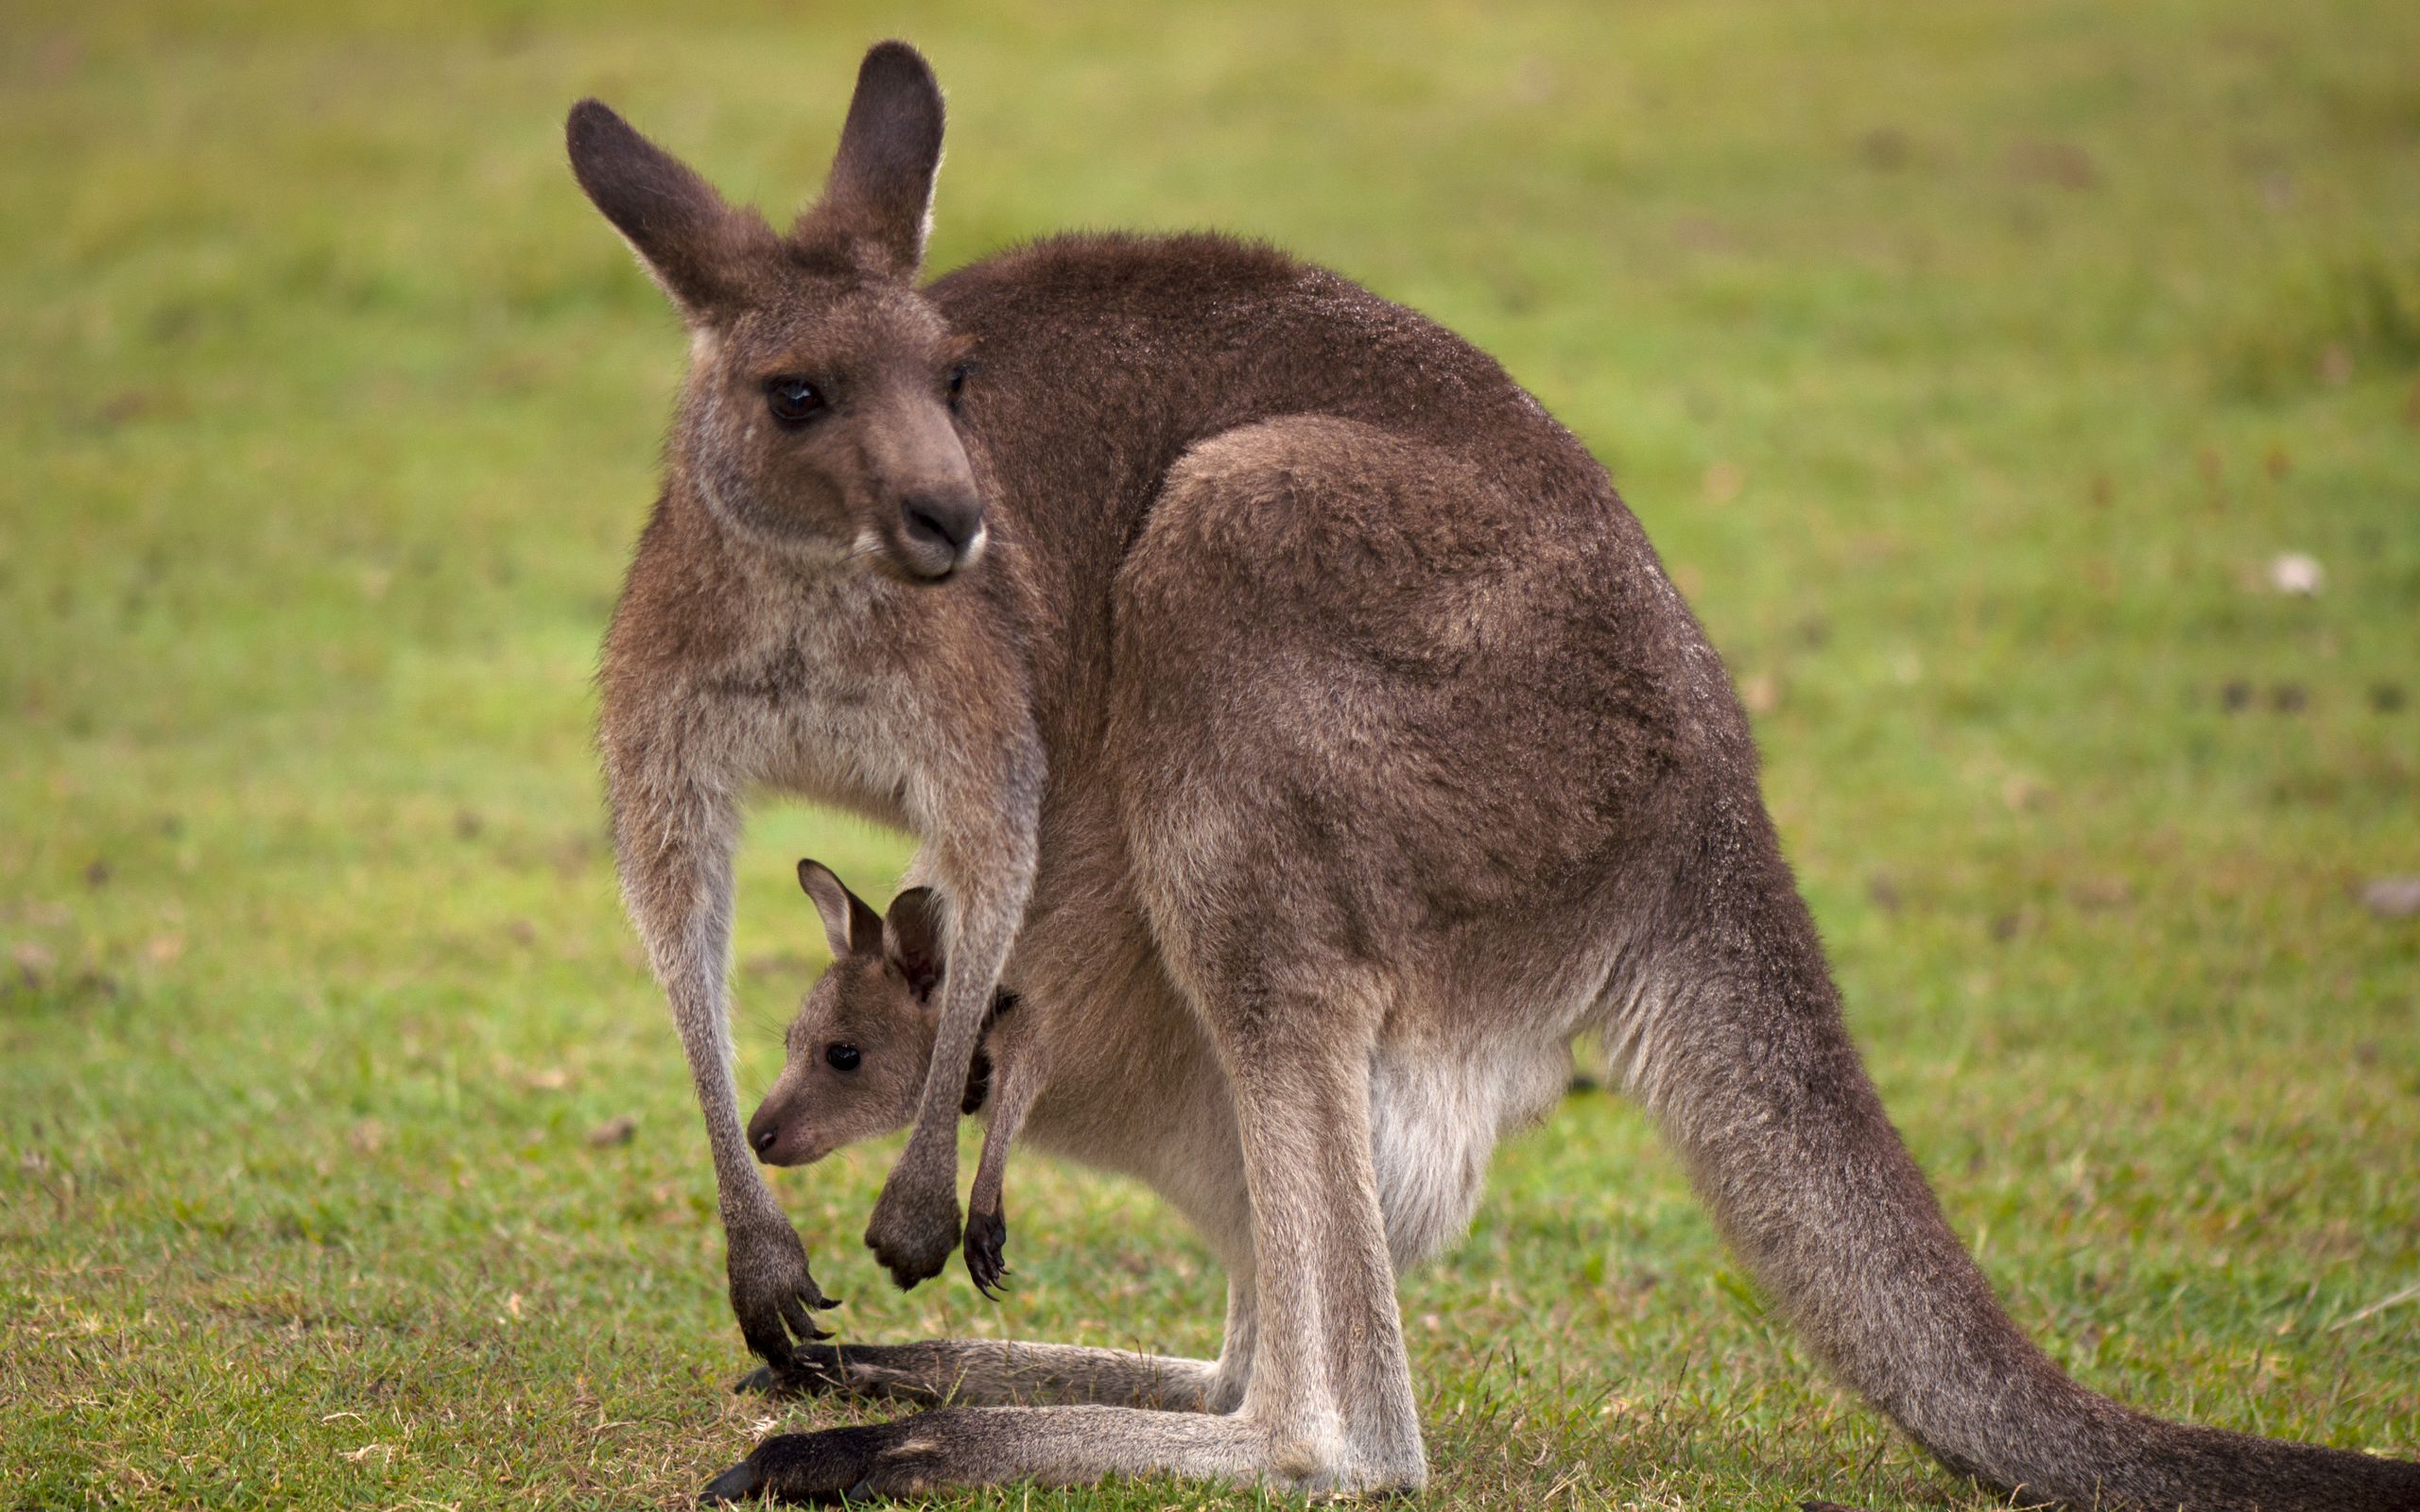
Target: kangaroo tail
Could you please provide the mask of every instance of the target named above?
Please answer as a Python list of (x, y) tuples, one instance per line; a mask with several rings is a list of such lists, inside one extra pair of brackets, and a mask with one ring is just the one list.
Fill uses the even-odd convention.
[(1709, 861), (1684, 913), (1720, 925), (1695, 932), (1698, 958), (1667, 994), (1643, 994), (1637, 1012), (1608, 1028), (1610, 1057), (1662, 1124), (1728, 1240), (1804, 1337), (1830, 1367), (1950, 1469), (2031, 1502), (2169, 1512), (2420, 1512), (2420, 1464), (2167, 1421), (2127, 1408), (2072, 1382), (2007, 1316), (1886, 1116), (1847, 1033), (1812, 924), (1767, 833)]

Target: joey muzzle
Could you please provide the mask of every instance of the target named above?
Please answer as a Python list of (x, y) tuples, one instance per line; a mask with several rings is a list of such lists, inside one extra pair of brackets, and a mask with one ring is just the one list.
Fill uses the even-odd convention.
[(749, 1121), (746, 1131), (749, 1145), (760, 1162), (768, 1166), (782, 1167), (807, 1164), (816, 1157), (803, 1148), (791, 1133), (792, 1116), (791, 1099), (777, 1091), (768, 1094)]

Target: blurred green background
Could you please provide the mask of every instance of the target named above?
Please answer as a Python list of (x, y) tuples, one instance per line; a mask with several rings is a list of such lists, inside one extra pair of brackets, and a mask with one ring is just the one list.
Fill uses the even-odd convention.
[[(589, 744), (596, 644), (652, 479), (683, 347), (675, 322), (562, 168), (562, 112), (596, 93), (740, 197), (784, 214), (819, 183), (861, 47), (894, 33), (925, 47), (952, 94), (934, 268), (1063, 226), (1222, 227), (1270, 238), (1439, 318), (1492, 350), (1607, 461), (1739, 678), (1769, 757), (1768, 789), (1888, 1100), (2021, 1321), (2090, 1383), (2168, 1414), (2420, 1455), (2420, 922), (2362, 894), (2420, 862), (2420, 8), (2396, 4), (1867, 4), (1029, 6), (188, 5), (10, 0), (0, 47), (0, 1505), (676, 1505), (770, 1426), (845, 1421), (853, 1409), (739, 1403), (709, 1174), (673, 1035), (615, 903)], [(1440, 1505), (1982, 1506), (1821, 1377), (1762, 1311), (1635, 1113), (1596, 1094), (1505, 1153), (1471, 1243), (1405, 1288)], [(1012, 1177), (1014, 1297), (991, 1307), (955, 1274), (902, 1297), (856, 1244), (889, 1146), (780, 1178), (852, 1338), (974, 1331), (1209, 1352), (1220, 1284), (1203, 1250), (1143, 1194), (1028, 1157)], [(769, 809), (744, 855), (738, 1010), (752, 1095), (822, 947), (789, 865), (812, 853), (882, 897), (905, 850), (850, 820)], [(1254, 1499), (1148, 1484), (1030, 1502), (1137, 1507)], [(2279, 557), (2315, 563), (2317, 593), (2279, 591)]]

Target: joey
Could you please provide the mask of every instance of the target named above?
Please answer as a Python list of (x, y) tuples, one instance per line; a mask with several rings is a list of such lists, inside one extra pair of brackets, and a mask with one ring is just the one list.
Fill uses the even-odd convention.
[[(930, 887), (901, 891), (885, 915), (877, 915), (825, 866), (802, 859), (798, 878), (823, 921), (833, 961), (805, 995), (786, 1035), (786, 1065), (747, 1125), (750, 1144), (765, 1165), (794, 1166), (813, 1163), (838, 1148), (907, 1127), (914, 1117), (935, 1043), (937, 989), (945, 973), (942, 904)], [(1015, 998), (998, 993), (960, 1105), (962, 1114), (992, 1109), (970, 1204), (964, 1242), (965, 1263), (978, 1289), (992, 1296), (1006, 1274), (1001, 1256), (1006, 1235), (1002, 1194), (1008, 1152), (1043, 1083), (1044, 1054), (1029, 1032), (1034, 1015), (1013, 1012)]]

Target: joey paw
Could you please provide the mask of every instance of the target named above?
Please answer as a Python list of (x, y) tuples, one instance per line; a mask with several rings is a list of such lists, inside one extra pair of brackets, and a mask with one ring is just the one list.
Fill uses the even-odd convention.
[(905, 1163), (886, 1183), (871, 1217), (863, 1240), (903, 1291), (939, 1275), (959, 1240), (959, 1214), (953, 1182), (945, 1175), (943, 1183), (934, 1187), (908, 1177)]
[(1002, 1257), (1007, 1232), (1003, 1211), (978, 1209), (968, 1214), (962, 1248), (968, 1272), (977, 1288), (988, 1298), (996, 1300), (1008, 1272)]

